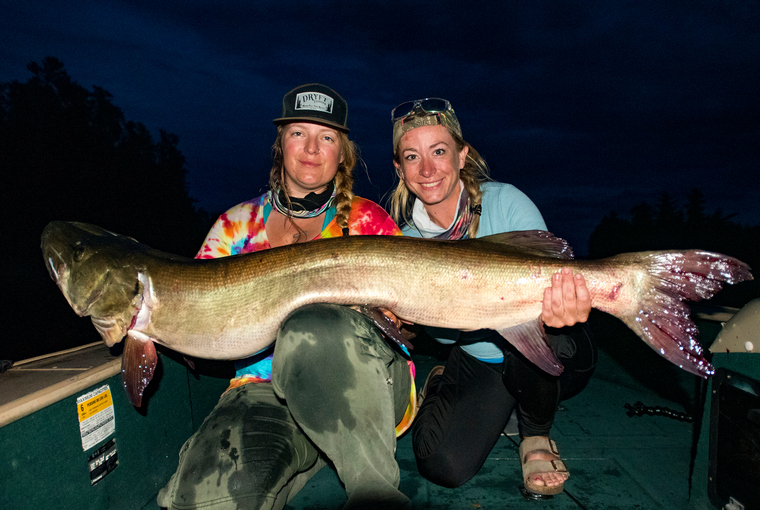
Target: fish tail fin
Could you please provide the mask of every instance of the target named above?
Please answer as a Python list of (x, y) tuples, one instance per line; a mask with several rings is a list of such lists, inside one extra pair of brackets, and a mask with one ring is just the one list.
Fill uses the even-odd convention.
[(697, 301), (710, 298), (721, 289), (724, 283), (733, 284), (752, 279), (749, 266), (738, 260), (721, 254), (697, 250), (679, 252), (642, 252), (636, 265), (644, 268), (643, 279), (640, 272), (631, 280), (630, 287), (634, 290), (633, 301), (628, 313), (614, 314), (620, 319), (658, 353), (676, 365), (696, 375), (706, 378), (714, 374), (714, 369), (702, 355), (703, 350), (697, 339), (698, 329), (690, 317), (690, 308), (682, 301), (687, 300)]
[(133, 406), (140, 407), (144, 391), (151, 381), (157, 364), (157, 355), (153, 341), (149, 339), (139, 339), (131, 330), (124, 341), (124, 348), (122, 356), (122, 383)]

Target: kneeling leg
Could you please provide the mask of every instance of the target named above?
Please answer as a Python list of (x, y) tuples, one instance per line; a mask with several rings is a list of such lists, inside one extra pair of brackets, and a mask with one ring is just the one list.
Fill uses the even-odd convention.
[(250, 383), (227, 391), (196, 433), (186, 442), (181, 451), (178, 469), (169, 482), (159, 493), (158, 502), (160, 506), (175, 509), (215, 509), (240, 508), (266, 510), (283, 508), (295, 485), (303, 486), (303, 476), (297, 478), (298, 472), (313, 475), (316, 471), (318, 452), (297, 426), (284, 403), (275, 396), (271, 383)]

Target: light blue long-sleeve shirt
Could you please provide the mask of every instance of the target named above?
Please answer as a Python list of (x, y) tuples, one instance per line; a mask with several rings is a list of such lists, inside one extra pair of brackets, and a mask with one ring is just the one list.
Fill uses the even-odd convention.
[[(506, 232), (530, 230), (547, 230), (546, 225), (537, 207), (525, 194), (512, 185), (504, 183), (486, 182), (480, 185), (483, 193), (481, 205), (482, 209), (477, 236), (478, 238)], [(503, 362), (503, 354), (500, 347), (490, 342), (479, 342), (462, 346), (463, 351), (485, 362), (498, 363)], [(442, 343), (447, 344), (456, 343), (462, 331), (457, 330), (427, 327), (428, 333)], [(415, 237), (434, 237), (436, 232), (408, 226), (402, 228), (404, 235)], [(415, 207), (414, 220), (421, 225), (431, 225), (423, 207)]]

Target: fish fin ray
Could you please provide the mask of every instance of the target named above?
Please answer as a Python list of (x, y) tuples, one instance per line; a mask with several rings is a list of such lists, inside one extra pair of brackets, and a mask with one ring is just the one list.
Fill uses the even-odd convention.
[(507, 328), (497, 330), (498, 333), (507, 341), (514, 346), (530, 361), (543, 370), (551, 375), (558, 376), (563, 370), (563, 366), (547, 343), (545, 331), (539, 317), (537, 319)]
[(382, 312), (380, 308), (375, 307), (359, 306), (358, 311), (370, 318), (373, 322), (389, 339), (393, 341), (406, 358), (411, 359), (409, 351), (413, 349), (413, 346), (403, 334), (398, 326), (386, 315)]
[(749, 266), (734, 258), (716, 253), (697, 250), (680, 252), (645, 252), (637, 262), (644, 265), (646, 272), (646, 281), (644, 289), (631, 313), (618, 317), (653, 349), (671, 362), (696, 375), (706, 378), (714, 374), (714, 369), (702, 355), (703, 349), (697, 338), (698, 329), (690, 317), (690, 308), (682, 301), (687, 300), (697, 301), (710, 298), (721, 289), (724, 283), (732, 284), (753, 279)]
[(131, 403), (136, 407), (140, 407), (144, 391), (152, 379), (158, 359), (153, 340), (140, 340), (133, 332), (129, 332), (124, 342), (124, 348), (122, 356), (122, 382)]
[(573, 251), (566, 240), (555, 236), (549, 232), (540, 230), (528, 230), (524, 231), (514, 231), (490, 235), (475, 239), (460, 241), (473, 243), (486, 242), (501, 245), (504, 250), (517, 252), (552, 258), (570, 260), (574, 258)]

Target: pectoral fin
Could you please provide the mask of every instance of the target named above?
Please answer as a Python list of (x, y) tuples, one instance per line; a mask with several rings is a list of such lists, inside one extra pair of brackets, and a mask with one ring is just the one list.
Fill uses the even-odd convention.
[(373, 308), (365, 306), (359, 306), (357, 310), (369, 317), (380, 330), (384, 333), (386, 337), (394, 342), (407, 359), (411, 359), (410, 351), (414, 347), (407, 339), (396, 324), (378, 308)]
[(543, 370), (551, 375), (558, 376), (563, 370), (563, 366), (546, 342), (546, 335), (540, 318), (519, 325), (504, 329), (497, 330), (500, 335), (513, 345), (529, 360)]
[(157, 364), (157, 355), (154, 344), (151, 340), (144, 341), (137, 338), (130, 331), (124, 341), (124, 348), (122, 356), (122, 382), (131, 403), (136, 407), (140, 407), (144, 390), (152, 380), (155, 368)]

